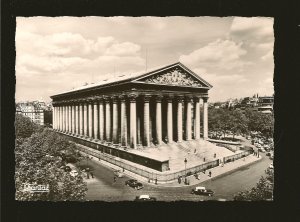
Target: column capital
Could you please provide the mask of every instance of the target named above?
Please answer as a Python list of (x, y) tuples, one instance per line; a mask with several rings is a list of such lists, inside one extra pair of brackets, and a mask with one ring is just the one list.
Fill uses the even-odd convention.
[(185, 101), (188, 102), (192, 102), (192, 96), (185, 96)]
[(112, 99), (112, 101), (115, 105), (118, 101), (118, 96), (113, 96)]
[(198, 96), (194, 97), (193, 98), (194, 102), (199, 102), (200, 98), (201, 97), (196, 97)]
[(136, 100), (138, 96), (137, 94), (132, 94), (134, 93), (128, 95), (128, 96), (130, 100), (130, 102), (136, 102)]
[(149, 102), (152, 96), (150, 95), (145, 95), (143, 96), (144, 102)]
[(103, 96), (103, 100), (105, 103), (110, 102), (111, 98), (110, 96)]
[(203, 101), (203, 102), (207, 102), (209, 97), (202, 97)]
[(118, 97), (121, 102), (125, 102), (127, 97), (125, 96), (127, 95), (121, 94), (123, 95), (119, 95)]
[(173, 95), (170, 95), (166, 96), (167, 103), (168, 102), (172, 102), (174, 98), (174, 96)]
[(184, 97), (182, 96), (177, 96), (176, 98), (177, 102), (178, 102), (182, 103), (184, 99)]
[(156, 95), (155, 98), (156, 102), (161, 102), (163, 98), (163, 96), (161, 95)]

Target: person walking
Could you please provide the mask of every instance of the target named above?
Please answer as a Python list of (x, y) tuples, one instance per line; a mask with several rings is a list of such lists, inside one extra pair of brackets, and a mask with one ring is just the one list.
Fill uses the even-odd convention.
[(114, 184), (116, 181), (116, 176), (114, 176)]

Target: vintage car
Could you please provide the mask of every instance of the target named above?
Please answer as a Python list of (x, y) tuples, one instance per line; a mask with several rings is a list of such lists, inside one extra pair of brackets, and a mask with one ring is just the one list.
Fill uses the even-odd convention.
[(214, 192), (212, 190), (208, 189), (207, 189), (204, 187), (194, 187), (196, 188), (192, 189), (191, 193), (194, 194), (198, 195), (202, 195), (213, 196), (214, 194)]
[(119, 170), (115, 170), (117, 171), (114, 171), (114, 175), (119, 178), (121, 178), (125, 175)]
[(130, 179), (130, 180), (125, 181), (125, 185), (128, 186), (129, 186), (135, 189), (139, 190), (143, 188), (143, 184), (134, 179)]
[(141, 196), (136, 196), (135, 201), (141, 201), (139, 202), (150, 201), (156, 201), (156, 198), (155, 197), (151, 197), (148, 195), (139, 195)]

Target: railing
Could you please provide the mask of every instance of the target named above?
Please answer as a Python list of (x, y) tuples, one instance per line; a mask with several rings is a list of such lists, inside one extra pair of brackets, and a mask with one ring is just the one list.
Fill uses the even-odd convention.
[(240, 153), (229, 156), (223, 158), (223, 162), (226, 163), (231, 162), (238, 159), (245, 157), (251, 154), (253, 152), (246, 150), (248, 151), (244, 151)]
[(166, 174), (167, 173), (158, 173), (150, 172), (146, 170), (138, 168), (126, 163), (119, 160), (114, 157), (109, 156), (97, 150), (80, 146), (76, 146), (78, 150), (93, 156), (110, 163), (131, 172), (146, 178), (153, 180), (157, 179), (157, 181), (162, 182), (166, 182), (178, 179), (178, 177), (182, 177), (186, 175), (190, 175), (215, 167), (219, 165), (219, 160), (212, 161), (193, 167), (187, 168), (186, 170), (182, 170), (178, 172)]

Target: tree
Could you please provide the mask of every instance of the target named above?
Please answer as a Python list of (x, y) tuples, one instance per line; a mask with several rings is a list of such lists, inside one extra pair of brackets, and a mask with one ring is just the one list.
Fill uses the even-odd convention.
[(229, 121), (230, 129), (231, 132), (233, 136), (233, 140), (235, 135), (238, 135), (242, 133), (247, 133), (248, 131), (248, 120), (244, 114), (241, 111), (233, 110), (229, 112), (231, 113), (230, 117), (231, 117)]
[[(34, 133), (21, 144), (17, 144), (15, 150), (15, 157), (16, 161), (15, 170), (16, 198), (18, 200), (46, 200), (50, 201), (73, 200), (84, 200), (87, 190), (87, 186), (82, 177), (80, 171), (77, 176), (73, 177), (69, 173), (60, 168), (64, 165), (64, 163), (61, 152), (66, 150), (72, 152), (71, 150), (75, 147), (60, 136), (48, 129), (44, 129), (41, 133), (40, 131)], [(24, 184), (28, 184), (49, 185), (49, 192), (45, 193), (32, 193), (24, 191)]]
[(37, 129), (38, 131), (39, 126), (37, 124), (33, 123), (29, 117), (26, 117), (20, 114), (16, 114), (15, 121), (15, 128), (16, 138), (19, 139), (24, 139), (30, 137)]
[(265, 177), (261, 177), (259, 181), (256, 186), (249, 190), (243, 191), (234, 196), (234, 200), (239, 201), (256, 201), (269, 200), (273, 200), (274, 177), (274, 171), (269, 169), (266, 172), (267, 176)]

